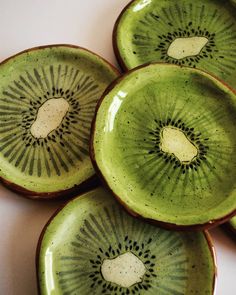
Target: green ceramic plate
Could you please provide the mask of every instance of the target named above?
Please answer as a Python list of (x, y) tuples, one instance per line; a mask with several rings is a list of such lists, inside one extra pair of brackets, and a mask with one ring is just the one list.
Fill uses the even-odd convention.
[(75, 46), (65, 45), (54, 45), (30, 49), (10, 58), (0, 64), (0, 176), (4, 182), (17, 191), (34, 196), (49, 197), (66, 194), (70, 191), (77, 189), (86, 183), (94, 174), (88, 151), (91, 121), (93, 117), (96, 104), (106, 87), (117, 77), (118, 73), (113, 67), (100, 57), (84, 49)]
[(194, 229), (206, 228), (223, 222), (235, 214), (236, 206), (236, 185), (235, 181), (236, 163), (236, 94), (215, 78), (199, 70), (164, 64), (152, 64), (132, 71), (116, 82), (106, 93), (99, 104), (93, 128), (91, 155), (98, 170), (113, 193), (129, 211), (136, 215), (158, 222), (164, 226), (181, 228), (190, 227)]
[(178, 295), (205, 294), (213, 294), (215, 281), (215, 265), (213, 249), (207, 234), (201, 233), (184, 233), (167, 231), (145, 223), (130, 216), (118, 205), (110, 194), (105, 189), (100, 188), (83, 195), (70, 202), (52, 218), (45, 228), (41, 236), (38, 249), (38, 282), (41, 295), (97, 295), (106, 294), (113, 295), (132, 294), (136, 295), (147, 294), (159, 295), (174, 294)]
[(142, 64), (153, 61), (159, 61), (199, 68), (211, 72), (235, 88), (236, 78), (236, 9), (230, 0), (200, 0), (196, 1), (186, 0), (137, 0), (131, 2), (122, 12), (116, 24), (114, 31), (114, 48), (118, 59), (121, 65), (125, 69), (130, 69)]

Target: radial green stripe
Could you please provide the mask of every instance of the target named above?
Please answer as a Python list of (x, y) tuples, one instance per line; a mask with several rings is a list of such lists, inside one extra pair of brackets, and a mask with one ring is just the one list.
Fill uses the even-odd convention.
[(93, 225), (98, 232), (99, 232), (101, 236), (102, 237), (100, 238), (105, 240), (105, 243), (109, 243), (109, 240), (106, 234), (106, 231), (102, 225), (101, 223), (100, 225), (100, 218), (97, 217), (97, 218), (92, 214), (90, 214), (89, 216), (91, 219), (91, 223), (92, 221)]
[[(32, 81), (31, 77), (28, 72), (26, 73), (28, 80), (29, 78), (29, 82), (22, 76), (19, 76), (20, 80), (28, 90), (27, 93), (28, 93), (32, 92), (31, 93), (32, 98), (34, 95), (37, 96), (37, 92), (35, 91), (33, 87), (37, 86), (35, 84), (34, 82), (33, 84)], [(31, 86), (32, 85), (28, 83), (31, 82), (33, 85)]]

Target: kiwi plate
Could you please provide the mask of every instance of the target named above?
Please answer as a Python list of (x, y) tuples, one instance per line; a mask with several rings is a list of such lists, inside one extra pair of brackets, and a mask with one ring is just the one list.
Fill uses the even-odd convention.
[(236, 213), (236, 185), (235, 181), (236, 159), (236, 93), (210, 75), (200, 70), (168, 64), (150, 64), (131, 71), (113, 83), (99, 102), (93, 124), (91, 146), (90, 151), (94, 166), (107, 186), (130, 213), (154, 222), (167, 228), (185, 230), (199, 230), (209, 228), (226, 221)]
[(70, 201), (63, 209), (58, 211), (44, 228), (39, 241), (37, 253), (37, 270), (39, 291), (40, 295), (50, 295), (55, 294), (60, 295), (96, 295), (107, 294), (111, 295), (140, 294), (182, 294), (186, 295), (195, 294), (209, 294), (213, 294), (215, 286), (215, 260), (214, 251), (208, 234), (203, 232), (195, 233), (174, 232), (165, 230), (136, 219), (125, 212), (109, 192), (102, 188), (98, 188)]
[(118, 75), (117, 70), (100, 57), (89, 51), (79, 47), (70, 45), (52, 45), (34, 48), (20, 53), (6, 60), (0, 64), (0, 73), (1, 77), (0, 86), (0, 177), (4, 183), (14, 190), (34, 198), (52, 198), (65, 195), (89, 186), (90, 180), (94, 179), (95, 174), (89, 156), (89, 142), (91, 122), (94, 115), (95, 106), (105, 89)]
[(167, 1), (163, 0), (137, 0), (131, 2), (122, 12), (117, 21), (114, 29), (113, 38), (114, 49), (119, 62), (123, 69), (130, 69), (142, 64), (155, 61), (200, 68), (213, 74), (225, 81), (232, 87), (236, 88), (236, 9), (234, 1), (224, 0), (200, 0), (196, 1), (186, 0), (171, 0)]

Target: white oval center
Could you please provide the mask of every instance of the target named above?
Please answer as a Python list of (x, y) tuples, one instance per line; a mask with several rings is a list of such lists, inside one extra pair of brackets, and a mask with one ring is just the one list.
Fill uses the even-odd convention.
[(162, 151), (167, 153), (174, 154), (179, 160), (180, 161), (184, 163), (188, 163), (192, 161), (197, 155), (198, 154), (198, 150), (195, 146), (186, 136), (181, 130), (175, 128), (169, 127), (164, 127), (161, 132), (161, 140), (160, 147)]
[(206, 44), (207, 44), (208, 40), (206, 37), (201, 37), (195, 36), (197, 37), (192, 37), (176, 38), (170, 45), (167, 52), (168, 56), (169, 56), (176, 59), (181, 59), (187, 57), (194, 56), (198, 55)]
[(32, 135), (36, 138), (46, 138), (50, 132), (54, 130), (58, 127), (59, 127), (64, 117), (69, 109), (69, 104), (65, 99), (61, 97), (62, 98), (53, 98), (48, 100), (43, 104), (42, 104), (38, 110), (37, 116), (36, 119), (31, 126), (30, 130)]
[(146, 270), (145, 266), (141, 260), (131, 252), (126, 253), (121, 255), (113, 259), (104, 259), (101, 268), (101, 272), (103, 277), (106, 281), (114, 283), (122, 287), (128, 288), (137, 283), (141, 282)]

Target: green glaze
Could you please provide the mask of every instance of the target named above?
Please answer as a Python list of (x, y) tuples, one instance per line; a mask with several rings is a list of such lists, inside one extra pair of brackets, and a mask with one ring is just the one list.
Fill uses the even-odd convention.
[(229, 222), (230, 226), (235, 230), (236, 233), (236, 216), (232, 218)]
[[(140, 215), (145, 218), (180, 226), (178, 227), (210, 224), (222, 219), (236, 209), (236, 185), (235, 181), (236, 161), (236, 95), (219, 81), (209, 75), (198, 70), (165, 64), (153, 64), (130, 72), (122, 78), (115, 85), (105, 96), (98, 110), (95, 123), (93, 143), (94, 157), (99, 170), (110, 188), (123, 204), (136, 214)], [(175, 155), (161, 150), (163, 139), (163, 130), (167, 127), (181, 131), (186, 137), (186, 142), (191, 143), (190, 147), (195, 146), (198, 152), (197, 156), (191, 160), (183, 163)]]
[[(84, 49), (67, 45), (50, 46), (32, 49), (15, 56), (0, 64), (0, 148), (0, 177), (27, 190), (37, 193), (52, 193), (69, 189), (85, 181), (92, 176), (94, 172), (88, 153), (88, 145), (90, 133), (90, 127), (96, 104), (107, 85), (117, 77), (117, 72), (106, 62), (96, 55)], [(39, 109), (51, 99), (57, 100), (59, 98), (68, 104), (68, 110), (64, 113), (60, 124), (44, 138), (38, 138), (33, 136), (31, 127), (37, 120)], [(47, 117), (51, 116), (54, 106), (48, 109)], [(38, 121), (38, 126), (46, 122)]]
[[(114, 32), (114, 43), (117, 55), (121, 63), (125, 68), (130, 69), (142, 64), (153, 61), (158, 61), (194, 67), (207, 71), (219, 77), (235, 88), (236, 64), (235, 54), (236, 50), (236, 11), (235, 6), (230, 0), (200, 0), (196, 1), (186, 0), (181, 0), (177, 1), (173, 0), (137, 0), (131, 3), (123, 12), (118, 21), (117, 26)], [(172, 57), (167, 54), (168, 50), (173, 42), (178, 38), (191, 38), (196, 37), (206, 38), (207, 42), (197, 54), (191, 54), (187, 57), (178, 59)], [(178, 49), (185, 51), (186, 48), (183, 47)]]
[[(102, 188), (98, 188), (79, 197), (70, 202), (54, 217), (46, 228), (39, 246), (38, 267), (38, 278), (41, 295), (60, 295), (64, 294), (73, 295), (108, 294), (112, 295), (131, 294), (161, 294), (213, 294), (215, 274), (215, 267), (212, 249), (203, 233), (192, 233), (170, 232), (145, 223), (130, 216), (117, 204), (112, 196)], [(128, 288), (122, 287), (116, 284), (105, 281), (101, 274), (101, 266), (104, 260), (116, 258), (125, 253), (133, 253), (145, 266), (146, 272), (141, 283), (135, 284)]]

